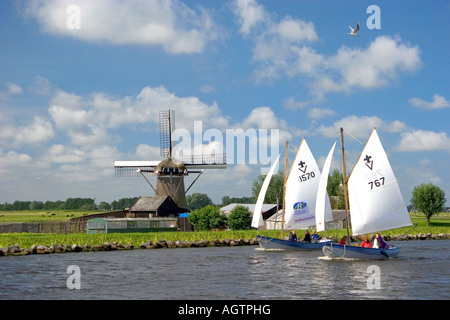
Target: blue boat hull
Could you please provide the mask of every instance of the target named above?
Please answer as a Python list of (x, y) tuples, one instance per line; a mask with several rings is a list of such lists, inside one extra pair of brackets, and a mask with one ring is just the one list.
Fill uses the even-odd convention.
[(265, 249), (289, 250), (321, 250), (323, 246), (327, 243), (331, 243), (331, 241), (327, 242), (314, 243), (302, 242), (298, 242), (268, 237), (257, 235), (256, 239), (257, 239), (260, 246)]
[(378, 260), (382, 260), (397, 257), (400, 251), (400, 247), (391, 247), (388, 249), (370, 248), (366, 248), (362, 247), (341, 245), (337, 244), (328, 243), (323, 246), (322, 250), (325, 256), (332, 258), (342, 258), (361, 259)]

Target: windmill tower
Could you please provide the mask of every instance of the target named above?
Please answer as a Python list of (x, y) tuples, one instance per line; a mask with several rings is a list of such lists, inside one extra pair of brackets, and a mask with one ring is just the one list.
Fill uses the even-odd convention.
[[(164, 110), (159, 112), (160, 138), (160, 153), (164, 160), (142, 161), (114, 161), (116, 177), (131, 177), (142, 176), (155, 192), (155, 196), (148, 203), (153, 203), (169, 198), (182, 210), (178, 212), (187, 211), (186, 194), (192, 186), (206, 169), (227, 169), (225, 154), (212, 154), (208, 155), (204, 154), (199, 155), (182, 157), (176, 160), (172, 155), (173, 146), (172, 139), (172, 133), (175, 127), (175, 122), (174, 111), (168, 110)], [(184, 182), (186, 176), (194, 173), (199, 174), (186, 190)], [(157, 176), (156, 189), (152, 184), (147, 177), (150, 176)]]

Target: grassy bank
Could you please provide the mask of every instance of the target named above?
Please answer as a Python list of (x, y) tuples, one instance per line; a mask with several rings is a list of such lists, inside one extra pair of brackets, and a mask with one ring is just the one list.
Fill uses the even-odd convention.
[[(275, 237), (280, 237), (280, 231), (276, 230), (266, 230), (257, 232), (256, 230), (244, 230), (242, 231), (213, 231), (191, 232), (166, 232), (115, 234), (111, 233), (107, 234), (49, 234), (43, 233), (39, 234), (29, 233), (8, 233), (0, 234), (0, 247), (7, 247), (17, 244), (21, 247), (28, 248), (34, 245), (40, 245), (49, 246), (54, 243), (59, 245), (66, 244), (70, 245), (74, 244), (81, 245), (100, 245), (106, 242), (118, 242), (124, 244), (130, 244), (137, 248), (144, 242), (151, 241), (155, 242), (161, 239), (168, 241), (186, 241), (190, 242), (199, 241), (203, 239), (207, 241), (230, 239), (252, 239), (258, 234)], [(388, 235), (392, 236), (406, 234), (418, 235), (419, 234), (450, 234), (450, 213), (442, 213), (432, 218), (430, 227), (426, 227), (426, 219), (424, 215), (419, 213), (411, 214), (412, 222), (418, 226), (400, 228), (382, 232), (383, 235)], [(326, 232), (326, 236), (339, 239), (346, 234), (346, 229), (335, 229)], [(66, 211), (58, 213), (63, 216), (73, 214)], [(299, 237), (303, 236), (305, 230), (297, 230)], [(29, 216), (33, 216), (32, 212), (24, 214)], [(85, 212), (75, 212), (82, 216)], [(48, 217), (52, 219), (57, 215)], [(285, 231), (285, 237), (289, 233)]]

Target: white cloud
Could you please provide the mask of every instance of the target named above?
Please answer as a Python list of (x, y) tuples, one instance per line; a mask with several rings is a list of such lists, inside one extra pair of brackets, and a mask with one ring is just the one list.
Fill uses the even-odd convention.
[(34, 82), (28, 89), (29, 92), (38, 95), (50, 95), (52, 92), (53, 88), (49, 80), (43, 77), (39, 76), (36, 76)]
[[(106, 42), (117, 44), (133, 44), (156, 45), (162, 46), (166, 52), (174, 54), (202, 52), (208, 43), (219, 38), (221, 33), (210, 13), (201, 7), (195, 11), (179, 0), (168, 1), (160, 0), (136, 1), (131, 2), (115, 0), (60, 0), (40, 1), (39, 0), (26, 2), (26, 13), (31, 17), (37, 20), (42, 30), (47, 33), (72, 37), (87, 41)], [(75, 19), (80, 23), (75, 27), (69, 27), (67, 23)], [(76, 6), (79, 10), (79, 14), (69, 10), (70, 6)]]
[(11, 95), (19, 95), (23, 93), (23, 91), (22, 87), (16, 84), (8, 82), (6, 85), (7, 85), (7, 93)]
[(319, 39), (315, 31), (314, 24), (311, 22), (306, 22), (302, 20), (298, 19), (293, 19), (288, 16), (279, 23), (274, 25), (270, 32), (278, 35), (282, 38), (292, 42), (315, 41)]
[(330, 109), (312, 108), (308, 111), (308, 116), (313, 119), (320, 119), (325, 118), (331, 116), (332, 116), (336, 113), (334, 111)]
[(44, 160), (51, 163), (78, 163), (84, 160), (85, 155), (83, 151), (72, 147), (59, 144), (53, 145), (48, 148), (47, 153), (44, 157)]
[[(29, 125), (21, 126), (16, 126), (12, 121), (3, 123), (0, 128), (0, 144), (8, 146), (20, 147), (26, 145), (41, 145), (47, 142), (55, 136), (55, 134), (52, 123), (48, 119), (41, 117), (35, 116), (33, 120)], [(0, 120), (4, 121), (8, 118), (0, 119)]]
[(205, 84), (206, 85), (203, 85), (200, 89), (201, 92), (204, 93), (212, 93), (216, 92), (216, 90), (213, 86)]
[(318, 128), (316, 132), (326, 137), (336, 137), (341, 127), (346, 131), (355, 137), (365, 139), (370, 135), (371, 131), (375, 128), (390, 132), (400, 132), (408, 127), (405, 124), (399, 121), (387, 122), (383, 120), (376, 116), (362, 116), (360, 117), (352, 115), (335, 122), (333, 125), (327, 127), (322, 125)]
[(446, 108), (450, 107), (450, 101), (445, 99), (444, 97), (438, 94), (435, 94), (432, 101), (431, 102), (415, 97), (409, 99), (408, 102), (415, 107), (423, 108), (426, 109), (430, 110)]
[(391, 81), (396, 79), (401, 71), (414, 71), (421, 65), (421, 61), (419, 57), (420, 52), (418, 47), (412, 47), (401, 43), (400, 38), (393, 38), (386, 36), (378, 36), (365, 50), (357, 49), (352, 49), (344, 46), (340, 48), (335, 56), (328, 57), (328, 69), (337, 73), (335, 82), (339, 91), (345, 91), (349, 92), (355, 89), (362, 88), (375, 88), (385, 86), (391, 83)]
[[(275, 80), (284, 77), (292, 78), (296, 77), (303, 81), (308, 87), (315, 100), (322, 100), (329, 92), (351, 92), (361, 89), (371, 89), (386, 86), (397, 80), (401, 73), (414, 71), (421, 66), (420, 51), (418, 47), (403, 43), (399, 37), (379, 36), (369, 44), (367, 48), (351, 48), (344, 46), (340, 47), (335, 54), (325, 55), (317, 52), (309, 45), (319, 39), (313, 23), (287, 16), (277, 22), (275, 17), (269, 14), (264, 7), (253, 1), (237, 1), (237, 9), (235, 13), (239, 18), (242, 33), (249, 35), (255, 44), (253, 51), (253, 61), (257, 62), (258, 66), (254, 73), (257, 82)], [(256, 24), (260, 28), (253, 28)]]
[(7, 82), (5, 83), (6, 87), (6, 91), (0, 92), (0, 99), (4, 99), (9, 96), (18, 95), (22, 94), (23, 92), (23, 88), (20, 86), (16, 84), (9, 82)]
[(21, 153), (14, 151), (9, 151), (5, 153), (0, 147), (0, 181), (3, 182), (8, 182), (6, 181), (17, 179), (18, 176), (22, 176), (24, 171), (28, 172), (33, 162), (33, 160), (31, 156), (27, 154)]
[(283, 101), (283, 107), (286, 109), (296, 111), (294, 110), (302, 109), (310, 104), (310, 102), (306, 101), (295, 101), (293, 97), (289, 97)]
[(450, 139), (446, 132), (437, 132), (422, 130), (415, 130), (417, 131), (405, 132), (401, 134), (401, 139), (397, 146), (397, 150), (402, 151), (431, 151), (442, 150), (450, 152)]
[(249, 34), (253, 28), (259, 24), (264, 22), (268, 20), (269, 18), (268, 14), (265, 10), (263, 6), (258, 4), (253, 0), (236, 0), (235, 3), (234, 12), (238, 17), (238, 21), (241, 26), (240, 32), (244, 34)]

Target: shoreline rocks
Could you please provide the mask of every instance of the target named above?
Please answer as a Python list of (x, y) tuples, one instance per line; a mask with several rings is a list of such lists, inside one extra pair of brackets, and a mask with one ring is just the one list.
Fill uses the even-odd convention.
[[(73, 244), (74, 245), (52, 243), (49, 247), (42, 245), (33, 245), (29, 248), (22, 248), (17, 244), (7, 247), (0, 247), (0, 257), (13, 255), (17, 256), (33, 254), (45, 254), (58, 253), (100, 251), (134, 250), (133, 244), (123, 244), (116, 242), (106, 242), (100, 245), (91, 245), (87, 244), (83, 245)], [(215, 239), (209, 241), (202, 239), (198, 241), (194, 241), (190, 242), (181, 240), (173, 241), (161, 239), (155, 242), (149, 240), (141, 244), (138, 249), (184, 248), (213, 247), (222, 247), (239, 246), (258, 245), (256, 238), (250, 239), (244, 239), (224, 239), (223, 240)], [(388, 235), (384, 237), (386, 241), (399, 241), (422, 240), (433, 240), (450, 239), (450, 234), (433, 234), (429, 233), (425, 234), (420, 233), (417, 235), (398, 235), (394, 236)], [(353, 241), (360, 241), (359, 236), (353, 237)]]

